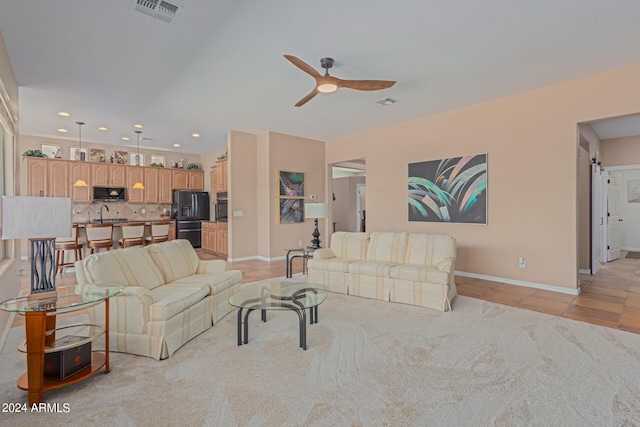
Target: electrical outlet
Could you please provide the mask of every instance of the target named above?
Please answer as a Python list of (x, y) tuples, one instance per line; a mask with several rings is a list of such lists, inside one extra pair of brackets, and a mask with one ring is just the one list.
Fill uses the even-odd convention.
[(524, 268), (526, 267), (526, 263), (525, 258), (521, 257), (520, 257), (518, 261), (519, 262), (519, 266), (520, 268)]
[(302, 244), (302, 240), (299, 240), (298, 246), (299, 245), (301, 247), (303, 243)]
[(141, 211), (142, 214), (145, 214), (146, 213), (146, 209), (144, 208), (142, 208)]

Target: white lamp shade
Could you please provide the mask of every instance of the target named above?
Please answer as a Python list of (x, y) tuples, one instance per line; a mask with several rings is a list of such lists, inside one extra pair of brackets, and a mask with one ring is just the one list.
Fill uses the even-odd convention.
[(327, 203), (309, 203), (305, 205), (305, 218), (326, 218), (328, 213), (327, 208)]
[(33, 197), (15, 196), (2, 196), (2, 239), (51, 238), (70, 237), (72, 233), (72, 203), (70, 198)]

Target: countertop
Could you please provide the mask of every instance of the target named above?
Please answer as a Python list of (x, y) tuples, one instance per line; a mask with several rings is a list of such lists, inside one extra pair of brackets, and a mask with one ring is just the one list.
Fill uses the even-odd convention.
[[(149, 225), (155, 222), (174, 221), (176, 220), (167, 219), (145, 220), (132, 220), (119, 218), (117, 219), (104, 219), (103, 223), (107, 224), (111, 224), (115, 227), (119, 227), (123, 223), (144, 223), (145, 225)], [(99, 221), (93, 221), (89, 222), (85, 221), (83, 222), (73, 222), (73, 224), (77, 224), (80, 227), (84, 227), (88, 224), (99, 224)]]

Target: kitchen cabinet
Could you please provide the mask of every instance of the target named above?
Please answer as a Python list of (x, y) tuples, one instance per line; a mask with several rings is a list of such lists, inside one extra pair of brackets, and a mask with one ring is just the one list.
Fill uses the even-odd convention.
[(175, 190), (189, 190), (189, 175), (187, 170), (181, 170), (172, 170), (172, 181), (173, 183), (172, 188)]
[(169, 229), (168, 240), (175, 240), (176, 236), (176, 222), (174, 221), (170, 221)]
[(102, 163), (92, 163), (91, 168), (92, 186), (126, 187), (126, 174), (127, 166), (123, 165)]
[(172, 187), (175, 190), (183, 190), (204, 191), (204, 171), (180, 170), (173, 170), (172, 179), (173, 184)]
[[(91, 170), (91, 164), (86, 162), (70, 162), (69, 167), (70, 179), (69, 183), (70, 187), (72, 201), (75, 202), (92, 203), (92, 191)], [(87, 186), (74, 186), (74, 184), (78, 179), (84, 180), (87, 184)]]
[(167, 169), (160, 168), (158, 171), (158, 203), (165, 204), (170, 204), (172, 201), (172, 171)]
[[(137, 166), (126, 166), (126, 180), (129, 184), (127, 187), (127, 201), (130, 203), (144, 203), (145, 199), (145, 196), (146, 185), (144, 181), (144, 168)], [(141, 183), (145, 188), (141, 189), (133, 188), (135, 183)]]
[(228, 191), (228, 171), (227, 167), (228, 163), (228, 159), (224, 159), (216, 162), (215, 171), (215, 181), (216, 185), (215, 190), (217, 192)]
[(198, 191), (204, 191), (204, 171), (189, 171), (188, 175), (189, 177), (189, 190)]
[(211, 222), (203, 221), (202, 226), (202, 247), (204, 251), (226, 257), (228, 254), (228, 223), (220, 222)]
[(144, 199), (145, 203), (159, 203), (159, 168), (153, 167), (143, 168), (144, 176), (144, 187), (145, 185), (144, 193)]
[(29, 157), (27, 158), (28, 180), (28, 192), (29, 196), (44, 197), (70, 197), (70, 191), (69, 164), (72, 162), (64, 160)]

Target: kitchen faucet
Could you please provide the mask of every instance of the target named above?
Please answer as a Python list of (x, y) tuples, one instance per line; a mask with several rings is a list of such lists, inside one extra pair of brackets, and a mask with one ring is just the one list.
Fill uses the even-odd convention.
[(103, 204), (100, 208), (100, 222), (102, 225), (103, 221), (103, 208), (106, 208), (107, 212), (109, 211), (109, 207), (105, 204)]

